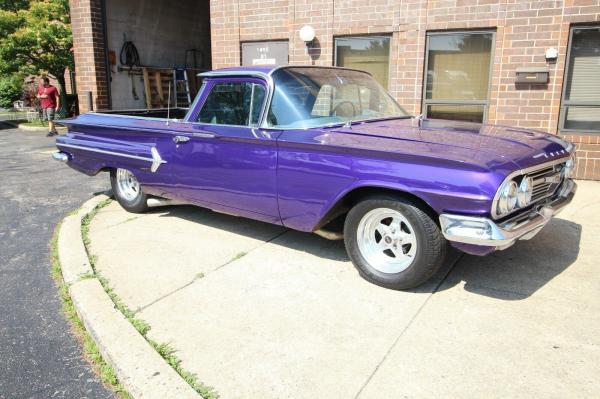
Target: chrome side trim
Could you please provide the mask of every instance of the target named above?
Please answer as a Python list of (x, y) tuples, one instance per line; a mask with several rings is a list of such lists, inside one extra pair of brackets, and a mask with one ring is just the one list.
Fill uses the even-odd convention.
[(497, 224), (489, 218), (449, 214), (443, 214), (439, 217), (442, 233), (447, 240), (459, 243), (483, 246), (491, 246), (502, 249), (508, 248), (518, 240), (528, 240), (534, 236), (557, 214), (572, 200), (577, 188), (575, 182), (569, 179), (565, 181), (564, 186), (560, 187), (558, 196), (551, 202), (532, 212), (527, 219), (519, 223), (511, 222), (506, 222), (502, 224)]
[(160, 165), (167, 162), (163, 160), (158, 152), (155, 147), (151, 147), (151, 158), (141, 156), (126, 154), (84, 146), (70, 144), (56, 143), (57, 147), (62, 147), (75, 149), (109, 155), (116, 156), (150, 162), (152, 163), (151, 170), (152, 172), (156, 172)]
[(156, 147), (152, 147), (151, 150), (152, 159), (151, 172), (154, 173), (157, 171), (161, 164), (166, 163), (161, 157)]
[(518, 170), (513, 172), (506, 177), (500, 185), (497, 190), (492, 202), (492, 206), (491, 213), (493, 219), (498, 219), (498, 218), (507, 216), (519, 211), (521, 209), (516, 208), (512, 211), (506, 214), (502, 215), (498, 215), (496, 211), (497, 205), (498, 200), (500, 195), (500, 188), (507, 182), (511, 180), (517, 176), (523, 175), (537, 170), (546, 168), (561, 163), (566, 162), (573, 155), (569, 152), (567, 156), (544, 163), (539, 164), (528, 168)]

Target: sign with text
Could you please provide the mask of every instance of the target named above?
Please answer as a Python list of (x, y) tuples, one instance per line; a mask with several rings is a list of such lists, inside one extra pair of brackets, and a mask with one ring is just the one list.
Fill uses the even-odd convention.
[(266, 66), (287, 65), (288, 63), (289, 46), (287, 41), (267, 41), (263, 42), (254, 42), (242, 43), (242, 66)]

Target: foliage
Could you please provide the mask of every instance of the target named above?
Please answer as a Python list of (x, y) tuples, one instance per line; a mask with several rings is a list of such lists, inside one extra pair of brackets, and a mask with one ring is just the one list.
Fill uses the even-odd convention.
[[(175, 351), (168, 343), (159, 343), (149, 338), (150, 325), (145, 321), (136, 316), (136, 311), (131, 310), (115, 292), (106, 278), (102, 276), (96, 268), (97, 260), (96, 256), (90, 253), (91, 241), (89, 237), (90, 224), (92, 220), (101, 209), (113, 201), (109, 198), (97, 204), (95, 208), (82, 218), (81, 223), (81, 233), (84, 246), (88, 255), (88, 259), (96, 277), (115, 306), (133, 326), (146, 340), (189, 385), (205, 399), (219, 399), (219, 394), (215, 389), (199, 381), (197, 375), (186, 370), (181, 366), (181, 360), (175, 355)], [(236, 256), (241, 257), (247, 254), (242, 252)], [(201, 278), (205, 276), (199, 274), (196, 278)]]
[[(102, 381), (114, 391), (119, 399), (131, 399), (131, 397), (122, 384), (118, 381), (115, 370), (104, 360), (99, 350), (94, 341), (85, 329), (85, 327), (78, 315), (69, 293), (69, 287), (64, 281), (62, 277), (62, 270), (58, 255), (58, 234), (62, 223), (59, 223), (55, 230), (50, 244), (51, 254), (51, 273), (59, 290), (59, 294), (62, 304), (62, 309), (68, 321), (70, 322), (72, 330), (83, 349), (85, 356), (91, 364), (94, 370), (100, 377)], [(86, 275), (85, 278), (90, 278)]]
[(8, 77), (0, 78), (0, 108), (12, 108), (14, 102), (20, 99), (22, 91), (23, 79), (17, 74)]
[(5, 10), (14, 12), (18, 10), (27, 8), (29, 4), (29, 0), (0, 0), (0, 10)]
[(67, 68), (73, 69), (72, 39), (68, 4), (68, 0), (40, 0), (22, 1), (0, 0), (1, 7), (0, 12), (0, 74), (7, 75), (18, 73), (22, 75), (41, 75), (46, 74), (56, 79), (64, 93), (64, 73)]

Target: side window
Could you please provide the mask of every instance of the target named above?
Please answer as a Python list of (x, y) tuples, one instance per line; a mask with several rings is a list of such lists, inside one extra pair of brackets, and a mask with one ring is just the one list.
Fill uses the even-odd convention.
[(265, 87), (260, 84), (248, 82), (238, 82), (234, 83), (218, 83), (213, 86), (203, 105), (198, 117), (197, 122), (222, 125), (249, 126), (256, 126), (259, 120), (265, 97)]

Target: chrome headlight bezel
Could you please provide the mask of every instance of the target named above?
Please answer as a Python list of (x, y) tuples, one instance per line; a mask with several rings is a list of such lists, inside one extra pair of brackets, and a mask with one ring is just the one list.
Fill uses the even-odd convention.
[(519, 183), (517, 195), (517, 205), (519, 208), (523, 208), (527, 206), (531, 203), (533, 192), (533, 179), (527, 175), (522, 177), (521, 182)]
[(496, 205), (496, 210), (497, 214), (502, 215), (511, 213), (515, 209), (517, 205), (518, 185), (514, 180), (508, 180), (500, 187), (498, 199)]
[[(501, 193), (503, 188), (512, 181), (518, 184), (520, 183), (523, 176), (527, 176), (528, 174), (540, 169), (562, 163), (568, 162), (569, 160), (573, 161), (573, 168), (575, 158), (574, 145), (571, 144), (570, 149), (574, 151), (567, 156), (520, 170), (515, 171), (508, 175), (499, 187), (493, 199), (491, 209), (491, 217), (495, 220), (505, 217), (523, 208), (523, 206), (518, 206), (506, 213), (499, 212), (498, 205)], [(565, 172), (560, 173), (573, 173), (568, 170)], [(530, 201), (525, 207), (529, 206), (532, 202)]]
[(562, 177), (566, 179), (571, 179), (574, 177), (575, 161), (575, 157), (574, 152), (569, 159), (566, 162), (561, 172), (562, 173)]

